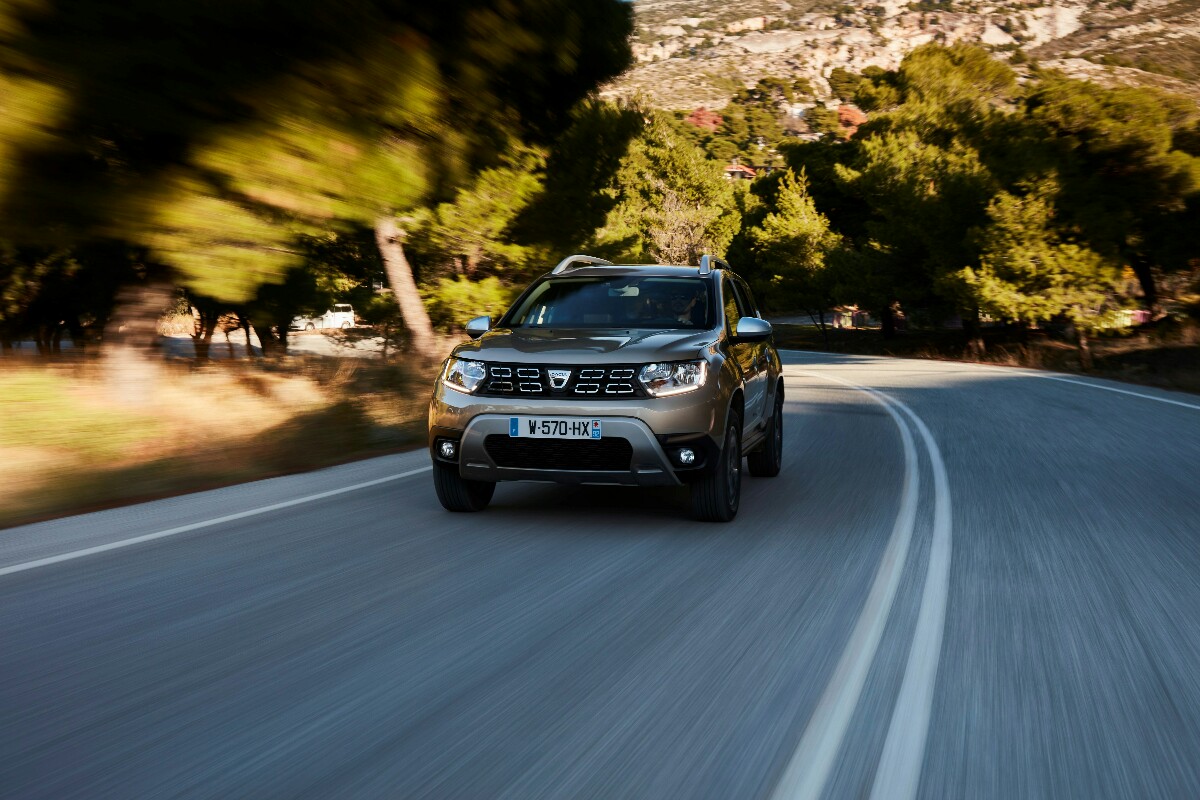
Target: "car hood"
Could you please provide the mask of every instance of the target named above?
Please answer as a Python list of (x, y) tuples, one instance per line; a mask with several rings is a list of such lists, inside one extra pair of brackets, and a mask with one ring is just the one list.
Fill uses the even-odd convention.
[(716, 331), (629, 329), (612, 330), (560, 329), (517, 329), (497, 328), (486, 333), (479, 339), (456, 347), (453, 355), (493, 362), (519, 362), (533, 364), (632, 364), (693, 359), (701, 357), (703, 350), (713, 344), (717, 337)]

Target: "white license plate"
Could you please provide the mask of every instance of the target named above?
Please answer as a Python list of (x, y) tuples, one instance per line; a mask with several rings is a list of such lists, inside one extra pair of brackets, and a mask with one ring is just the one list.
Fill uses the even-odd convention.
[(526, 417), (511, 417), (509, 427), (510, 437), (529, 438), (585, 439), (601, 439), (601, 420), (569, 417)]

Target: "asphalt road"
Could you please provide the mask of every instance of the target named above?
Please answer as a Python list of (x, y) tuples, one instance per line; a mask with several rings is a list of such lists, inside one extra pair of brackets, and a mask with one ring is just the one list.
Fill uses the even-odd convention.
[(785, 472), (776, 479), (747, 479), (740, 516), (727, 526), (689, 522), (684, 492), (503, 484), (483, 515), (448, 515), (436, 503), (422, 452), (0, 532), (0, 794), (5, 797), (768, 798), (1200, 798), (1200, 398), (1110, 383), (962, 364), (789, 354)]

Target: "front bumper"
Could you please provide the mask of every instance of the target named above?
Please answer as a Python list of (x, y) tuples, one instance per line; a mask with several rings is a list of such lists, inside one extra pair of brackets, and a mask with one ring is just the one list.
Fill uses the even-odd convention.
[[(675, 486), (685, 482), (707, 465), (706, 457), (691, 470), (672, 463), (669, 453), (676, 442), (685, 443), (705, 457), (719, 448), (723, 435), (724, 416), (715, 410), (720, 406), (711, 393), (703, 390), (680, 396), (647, 400), (579, 401), (545, 399), (477, 397), (442, 388), (440, 381), (429, 408), (429, 445), (433, 459), (446, 464), (435, 452), (436, 441), (446, 438), (459, 442), (456, 462), (463, 478), (488, 481), (545, 481), (569, 484), (597, 484), (643, 486)], [(484, 444), (487, 436), (508, 436), (510, 417), (520, 415), (538, 415), (581, 418), (602, 418), (604, 437), (627, 440), (633, 450), (628, 469), (602, 470), (499, 466)]]
[[(458, 460), (460, 475), (469, 480), (500, 481), (527, 480), (574, 484), (607, 484), (641, 486), (657, 486), (680, 485), (672, 466), (653, 432), (641, 420), (625, 417), (603, 417), (604, 437), (629, 441), (632, 451), (629, 468), (609, 470), (500, 466), (489, 452), (484, 442), (489, 435), (508, 437), (510, 417), (488, 414), (475, 417), (468, 425), (460, 440)], [(587, 440), (577, 443), (582, 447), (589, 447)]]

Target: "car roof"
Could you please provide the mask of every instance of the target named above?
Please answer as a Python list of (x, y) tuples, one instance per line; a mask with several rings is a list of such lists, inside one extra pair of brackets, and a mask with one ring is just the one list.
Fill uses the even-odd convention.
[[(557, 273), (546, 272), (542, 277), (587, 277), (637, 275), (656, 277), (708, 277), (700, 275), (697, 266), (679, 265), (645, 264), (616, 264), (611, 266), (580, 266)], [(713, 270), (709, 275), (714, 275), (720, 270)]]

